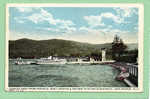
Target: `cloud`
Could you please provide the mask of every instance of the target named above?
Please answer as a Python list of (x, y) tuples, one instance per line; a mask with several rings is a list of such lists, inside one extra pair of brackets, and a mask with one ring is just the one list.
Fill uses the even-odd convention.
[(52, 25), (64, 25), (71, 26), (75, 25), (72, 21), (68, 20), (54, 19), (53, 15), (49, 12), (48, 12), (45, 10), (41, 8), (39, 13), (33, 13), (31, 16), (27, 16), (26, 19), (27, 19), (35, 23), (35, 24), (43, 22), (47, 22)]
[(92, 27), (100, 26), (104, 26), (104, 23), (102, 23), (102, 19), (101, 16), (84, 16), (84, 19), (88, 22), (88, 26), (89, 25)]
[(118, 16), (115, 15), (111, 13), (106, 12), (108, 13), (103, 13), (99, 16), (102, 18), (106, 18), (111, 19), (116, 23), (121, 24), (119, 23), (123, 23), (123, 19), (122, 19)]
[(25, 22), (26, 21), (22, 21), (24, 20), (17, 17), (14, 17), (14, 20), (19, 23), (21, 24)]
[[(29, 11), (27, 12), (32, 11), (34, 12), (31, 12), (33, 13), (27, 16), (18, 16), (14, 18), (15, 21), (19, 23), (25, 23), (27, 20), (32, 22), (38, 25), (40, 22), (40, 24), (43, 23), (49, 23), (49, 25), (52, 25), (56, 27), (54, 29), (50, 28), (46, 28), (46, 29), (43, 27), (44, 29), (42, 30), (47, 30), (50, 31), (54, 32), (58, 32), (58, 29), (61, 29), (59, 30), (67, 33), (76, 31), (75, 24), (70, 20), (55, 19), (51, 13), (49, 12), (48, 12), (42, 8), (30, 8), (30, 10), (27, 8), (17, 8), (19, 11), (23, 13)], [(36, 12), (35, 12), (32, 10), (36, 10)], [(38, 9), (38, 13), (37, 11)], [(40, 28), (42, 29), (42, 27)]]
[(88, 35), (92, 34), (93, 35), (103, 35), (105, 31), (104, 30), (106, 29), (95, 29), (86, 27), (82, 26), (84, 27), (80, 27), (79, 30), (80, 31), (86, 33)]
[(135, 24), (133, 28), (134, 32), (138, 32), (138, 24)]
[(81, 31), (88, 31), (89, 28), (88, 28), (84, 26), (83, 26), (78, 29)]
[(33, 11), (31, 7), (16, 7), (16, 9), (20, 12), (32, 12)]
[(80, 27), (79, 30), (80, 31), (86, 33), (92, 34), (95, 35), (99, 35), (110, 36), (111, 34), (112, 37), (117, 34), (118, 35), (130, 34), (130, 31), (123, 31), (119, 29), (116, 29), (112, 28), (109, 26), (106, 28), (98, 29), (94, 29), (86, 27), (82, 26), (84, 27)]
[[(53, 17), (51, 13), (49, 13), (46, 11), (42, 9), (40, 9), (40, 12), (34, 13), (31, 15), (26, 17), (26, 19), (30, 20), (31, 21), (36, 24), (39, 23), (46, 21), (46, 22), (50, 22), (52, 19), (53, 21)], [(53, 23), (51, 23), (51, 24), (52, 24)]]
[[(27, 12), (32, 12), (32, 14), (27, 16), (15, 17), (17, 19), (21, 20), (25, 22), (27, 20), (29, 20), (36, 24), (43, 22), (47, 22), (52, 25), (64, 25), (71, 26), (76, 25), (70, 20), (65, 20), (59, 19), (55, 19), (51, 13), (49, 12), (48, 12), (42, 8), (29, 8), (25, 7), (27, 8), (23, 7), (25, 8), (20, 7), (16, 7), (17, 10), (18, 8), (18, 11), (22, 13)], [(33, 10), (38, 10), (38, 12), (33, 12)]]
[(50, 31), (56, 33), (62, 34), (63, 33), (71, 33), (76, 32), (77, 29), (75, 27), (63, 26), (61, 28), (61, 26), (57, 28), (52, 28), (46, 27), (48, 28), (41, 27), (35, 28), (39, 30)]
[(120, 36), (126, 44), (127, 43), (133, 43), (135, 42), (136, 44), (137, 40), (136, 38), (138, 37), (136, 35), (132, 36), (131, 34), (131, 37), (129, 31), (121, 31), (117, 29), (111, 29), (107, 28), (101, 29), (93, 29), (89, 28), (82, 26), (84, 27), (80, 27), (78, 33), (78, 35), (74, 34), (62, 34), (64, 35), (58, 38), (62, 39), (73, 40), (75, 41), (84, 42), (96, 44), (111, 43), (113, 40), (115, 34), (116, 36), (116, 34)]
[(123, 17), (130, 17), (134, 14), (136, 14), (137, 16), (138, 12), (135, 8), (127, 7), (121, 7), (119, 8), (114, 8), (114, 9), (117, 13), (119, 15)]
[(90, 15), (92, 16), (84, 16), (84, 18), (87, 22), (90, 27), (104, 26), (105, 26), (105, 25), (103, 21), (104, 18), (108, 19), (112, 19), (115, 23), (119, 23), (117, 24), (123, 23), (123, 19), (122, 19), (118, 16), (117, 16), (110, 12), (107, 12), (103, 13), (99, 14), (101, 15), (95, 16)]
[(133, 16), (133, 14), (139, 15), (138, 14), (138, 10), (135, 9), (137, 8), (124, 7), (120, 7), (122, 8), (113, 8), (116, 12), (118, 14), (115, 14), (111, 12), (104, 12), (99, 15), (95, 16), (91, 15), (92, 16), (86, 16), (82, 17), (87, 21), (88, 24), (91, 28), (99, 26), (106, 26), (105, 21), (104, 23), (104, 19), (109, 19), (113, 20), (116, 24), (126, 23), (130, 23), (127, 21), (125, 21), (125, 18)]
[(70, 33), (71, 32), (75, 32), (77, 29), (74, 27), (70, 27), (66, 25), (62, 26), (60, 26), (59, 29), (61, 30), (65, 30)]
[(60, 32), (60, 30), (59, 29), (51, 28), (42, 28), (40, 27), (36, 29), (41, 30), (54, 32)]

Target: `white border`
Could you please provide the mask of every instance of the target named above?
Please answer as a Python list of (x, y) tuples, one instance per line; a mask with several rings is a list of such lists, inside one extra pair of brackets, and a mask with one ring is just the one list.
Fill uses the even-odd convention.
[[(144, 5), (142, 4), (117, 4), (84, 4), (78, 3), (80, 4), (63, 4), (65, 3), (58, 4), (54, 3), (48, 4), (44, 3), (40, 4), (20, 4), (14, 3), (12, 4), (7, 4), (6, 7), (6, 54), (5, 52), (6, 56), (5, 76), (5, 90), (8, 91), (43, 91), (60, 92), (143, 92), (143, 61), (143, 51), (144, 46), (143, 45), (144, 25)], [(45, 87), (47, 88), (43, 87), (8, 87), (8, 74), (9, 68), (8, 63), (9, 65), (8, 56), (8, 52), (9, 30), (9, 7), (135, 7), (139, 8), (139, 21), (138, 25), (139, 29), (138, 38), (138, 64), (139, 62), (138, 69), (138, 87), (136, 88), (128, 87), (130, 88), (118, 87)]]

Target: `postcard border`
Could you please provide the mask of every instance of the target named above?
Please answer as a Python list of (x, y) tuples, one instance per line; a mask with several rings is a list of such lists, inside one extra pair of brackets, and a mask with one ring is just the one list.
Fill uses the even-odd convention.
[[(95, 3), (89, 4), (81, 4), (83, 3), (76, 4), (66, 3), (68, 4), (63, 3), (59, 4), (53, 3), (45, 3), (41, 4), (33, 3), (26, 4), (18, 3), (9, 3), (11, 4), (6, 4), (6, 38), (5, 44), (6, 44), (5, 62), (5, 90), (8, 91), (42, 91), (60, 92), (143, 92), (143, 61), (144, 57), (143, 56), (144, 52), (143, 48), (144, 49), (143, 43), (144, 43), (143, 39), (144, 33), (144, 5), (140, 3), (130, 4), (131, 3), (121, 4), (122, 3), (118, 4), (119, 3), (115, 4), (116, 3), (108, 4), (109, 3), (104, 4), (100, 3), (101, 4), (93, 4)], [(60, 86), (55, 88), (57, 89), (49, 90), (55, 87), (33, 87), (13, 87), (8, 87), (8, 73), (9, 69), (8, 64), (9, 64), (8, 57), (8, 51), (9, 47), (8, 44), (9, 38), (8, 40), (9, 34), (9, 7), (135, 7), (139, 8), (139, 21), (138, 25), (139, 30), (138, 37), (138, 55), (138, 62), (140, 66), (138, 66), (138, 85), (139, 85), (138, 88), (131, 88), (131, 90), (121, 90), (125, 88), (119, 87), (120, 88), (112, 87), (104, 87), (104, 89), (110, 89), (108, 90), (72, 90), (72, 88), (70, 87), (65, 87), (62, 91)], [(92, 87), (93, 88), (98, 88), (103, 89), (103, 87)], [(80, 88), (82, 89), (84, 87), (77, 87), (75, 88)], [(91, 87), (86, 87), (90, 89)], [(109, 90), (112, 88), (113, 90)], [(118, 89), (119, 90), (114, 90), (116, 89)], [(35, 90), (38, 89), (40, 90)]]

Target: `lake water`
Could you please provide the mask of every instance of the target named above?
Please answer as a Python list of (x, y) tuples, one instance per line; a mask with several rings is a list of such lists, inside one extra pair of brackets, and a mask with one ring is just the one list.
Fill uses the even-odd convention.
[(14, 62), (14, 60), (10, 60), (12, 61), (9, 61), (9, 87), (127, 87), (124, 83), (119, 81), (115, 80), (115, 77), (118, 75), (119, 71), (112, 67), (107, 65), (81, 65), (77, 64), (71, 65), (17, 65), (13, 64)]

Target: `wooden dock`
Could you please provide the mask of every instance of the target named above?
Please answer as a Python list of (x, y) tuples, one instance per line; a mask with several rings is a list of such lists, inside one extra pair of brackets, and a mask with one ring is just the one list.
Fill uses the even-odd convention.
[(73, 62), (75, 61), (71, 62), (66, 62), (66, 64), (100, 64), (113, 63), (114, 61), (115, 60), (111, 60), (109, 61), (79, 61)]

